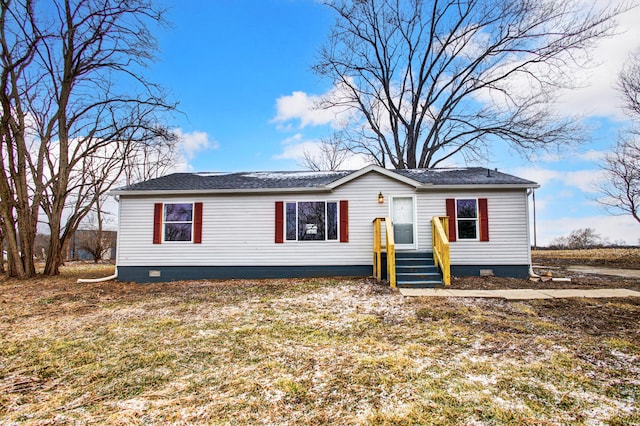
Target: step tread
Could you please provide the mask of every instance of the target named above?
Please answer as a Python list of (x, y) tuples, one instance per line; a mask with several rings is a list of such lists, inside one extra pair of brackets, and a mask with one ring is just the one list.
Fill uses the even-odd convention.
[(422, 260), (429, 260), (434, 258), (431, 256), (400, 256), (396, 255), (396, 260), (400, 259), (401, 260), (411, 259)]
[(423, 288), (427, 288), (444, 287), (444, 283), (440, 282), (429, 282), (411, 283), (407, 283), (397, 282), (396, 285), (398, 287), (404, 287)]
[(437, 271), (413, 271), (409, 272), (401, 271), (396, 271), (396, 275), (409, 276), (440, 276), (441, 274)]
[(396, 265), (396, 269), (401, 268), (405, 269), (408, 268), (429, 268), (427, 269), (437, 268), (435, 265), (431, 264), (427, 265), (422, 264), (418, 265)]

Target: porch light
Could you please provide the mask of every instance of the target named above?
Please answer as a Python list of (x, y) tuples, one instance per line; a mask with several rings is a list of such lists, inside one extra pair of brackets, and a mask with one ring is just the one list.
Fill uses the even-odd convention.
[(384, 196), (382, 192), (379, 192), (377, 199), (378, 203), (382, 204), (383, 202), (384, 204)]

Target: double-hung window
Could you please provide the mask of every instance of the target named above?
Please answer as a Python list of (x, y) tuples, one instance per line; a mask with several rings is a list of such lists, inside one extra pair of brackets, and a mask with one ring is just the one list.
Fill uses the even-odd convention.
[(478, 237), (478, 210), (477, 199), (456, 199), (456, 213), (458, 237), (459, 240), (467, 239), (476, 240)]
[(182, 241), (191, 242), (193, 239), (193, 203), (164, 203), (164, 241)]
[(337, 202), (314, 201), (305, 201), (303, 202), (286, 202), (285, 210), (286, 236), (286, 241), (315, 241), (338, 240), (338, 223), (339, 219)]
[(182, 202), (180, 203), (155, 203), (153, 211), (153, 244), (161, 244), (164, 242), (191, 242), (195, 244), (202, 244), (202, 236), (203, 202)]
[(488, 202), (487, 198), (466, 198), (454, 199), (446, 199), (446, 213), (448, 218), (449, 230), (449, 241), (454, 242), (458, 240), (475, 241), (480, 241), (484, 242), (489, 241), (489, 217)]

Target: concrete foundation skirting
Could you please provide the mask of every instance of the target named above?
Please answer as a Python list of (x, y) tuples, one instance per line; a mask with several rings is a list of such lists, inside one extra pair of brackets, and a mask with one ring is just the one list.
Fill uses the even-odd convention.
[(183, 266), (118, 266), (118, 280), (142, 283), (208, 279), (215, 280), (238, 279), (259, 279), (292, 278), (337, 277), (364, 277), (372, 275), (372, 267), (368, 265), (321, 265), (319, 266)]

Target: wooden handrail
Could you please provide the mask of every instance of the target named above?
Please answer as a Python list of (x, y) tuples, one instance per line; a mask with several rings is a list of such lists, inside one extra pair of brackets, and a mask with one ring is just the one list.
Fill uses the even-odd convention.
[(374, 238), (373, 245), (373, 272), (374, 278), (380, 281), (382, 278), (381, 254), (382, 254), (381, 227), (381, 223), (385, 218), (375, 218), (373, 221), (373, 234)]
[(396, 273), (395, 250), (395, 246), (393, 226), (391, 220), (387, 217), (385, 221), (386, 229), (386, 239), (387, 261), (387, 276), (391, 287), (394, 288), (396, 287)]
[(440, 267), (443, 277), (443, 281), (446, 286), (449, 286), (451, 281), (450, 270), (450, 247), (449, 240), (448, 217), (440, 217), (436, 216), (432, 218), (432, 236), (434, 259), (435, 265)]
[(391, 220), (387, 216), (373, 219), (374, 249), (373, 269), (374, 276), (377, 280), (381, 280), (382, 276), (382, 267), (381, 256), (383, 249), (382, 243), (381, 228), (382, 222), (385, 222), (385, 247), (387, 255), (387, 277), (391, 287), (396, 287), (395, 254), (395, 245), (393, 227)]

